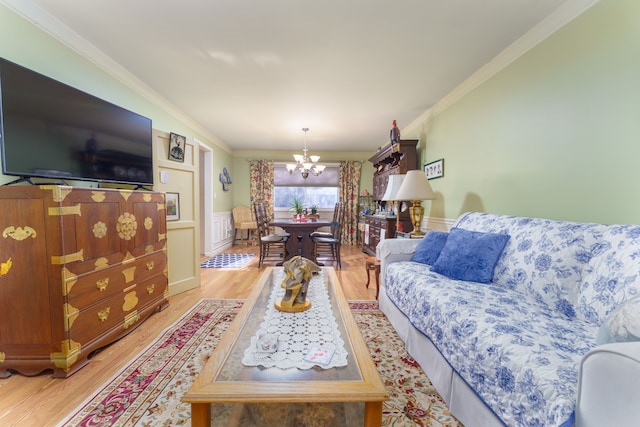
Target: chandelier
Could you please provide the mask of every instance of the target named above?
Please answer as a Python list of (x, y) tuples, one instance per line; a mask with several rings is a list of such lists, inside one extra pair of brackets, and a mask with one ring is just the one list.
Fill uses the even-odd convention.
[(301, 128), (305, 133), (303, 154), (294, 154), (295, 163), (286, 164), (286, 167), (290, 174), (297, 170), (301, 173), (302, 178), (304, 179), (308, 178), (310, 171), (313, 175), (317, 176), (322, 173), (326, 166), (324, 165), (317, 164), (320, 158), (319, 156), (308, 156), (308, 152), (306, 140), (306, 134), (309, 128)]

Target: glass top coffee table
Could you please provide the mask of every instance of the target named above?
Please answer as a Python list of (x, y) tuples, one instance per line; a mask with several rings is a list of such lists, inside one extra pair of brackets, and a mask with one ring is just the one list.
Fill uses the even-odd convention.
[(352, 425), (381, 426), (382, 402), (388, 400), (388, 396), (357, 325), (352, 315), (335, 272), (333, 268), (322, 268), (324, 283), (327, 288), (334, 316), (348, 354), (348, 366), (326, 369), (315, 367), (307, 370), (254, 367), (242, 365), (243, 354), (263, 321), (272, 287), (280, 285), (276, 277), (281, 268), (267, 268), (258, 280), (253, 290), (219, 344), (187, 393), (183, 396), (182, 401), (191, 404), (191, 423), (193, 427), (216, 425), (232, 426), (253, 423), (268, 425), (270, 420), (274, 420), (274, 425), (301, 424), (309, 417), (318, 421), (322, 419), (333, 425)]

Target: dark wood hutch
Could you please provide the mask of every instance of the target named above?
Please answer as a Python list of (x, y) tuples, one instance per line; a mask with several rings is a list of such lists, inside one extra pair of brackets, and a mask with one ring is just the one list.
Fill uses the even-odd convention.
[[(397, 146), (398, 150), (393, 150), (390, 143), (380, 149), (368, 160), (374, 165), (373, 188), (372, 193), (374, 202), (380, 202), (385, 193), (390, 175), (405, 174), (409, 171), (417, 168), (417, 146), (418, 140), (400, 140)], [(362, 250), (370, 255), (375, 255), (376, 247), (380, 240), (387, 238), (394, 238), (396, 234), (396, 218), (372, 215), (365, 215), (365, 238)], [(407, 211), (400, 213), (399, 223), (403, 231), (412, 231), (413, 227)], [(368, 227), (368, 236), (366, 231)]]

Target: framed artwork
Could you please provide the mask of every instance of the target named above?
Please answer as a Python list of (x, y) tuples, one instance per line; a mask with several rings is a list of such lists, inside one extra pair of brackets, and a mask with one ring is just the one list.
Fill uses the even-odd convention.
[(184, 157), (186, 142), (186, 137), (175, 133), (170, 133), (169, 145), (168, 154), (168, 159), (179, 162), (184, 162)]
[(424, 171), (428, 180), (432, 179), (439, 178), (444, 176), (444, 159), (440, 159), (433, 162), (428, 163), (424, 165)]
[(166, 203), (166, 217), (168, 221), (175, 220), (179, 220), (180, 218), (179, 193), (172, 193), (168, 192), (165, 193)]

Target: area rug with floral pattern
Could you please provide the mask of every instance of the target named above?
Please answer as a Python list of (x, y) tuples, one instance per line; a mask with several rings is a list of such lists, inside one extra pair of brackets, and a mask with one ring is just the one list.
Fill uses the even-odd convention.
[[(203, 299), (177, 321), (163, 332), (118, 373), (100, 387), (58, 425), (61, 426), (135, 426), (139, 427), (156, 426), (190, 426), (190, 406), (181, 402), (180, 398), (190, 387), (242, 305), (243, 300)], [(383, 426), (461, 426), (459, 422), (449, 414), (447, 407), (419, 366), (406, 352), (403, 344), (375, 301), (351, 301), (350, 306), (391, 399), (383, 404)]]

